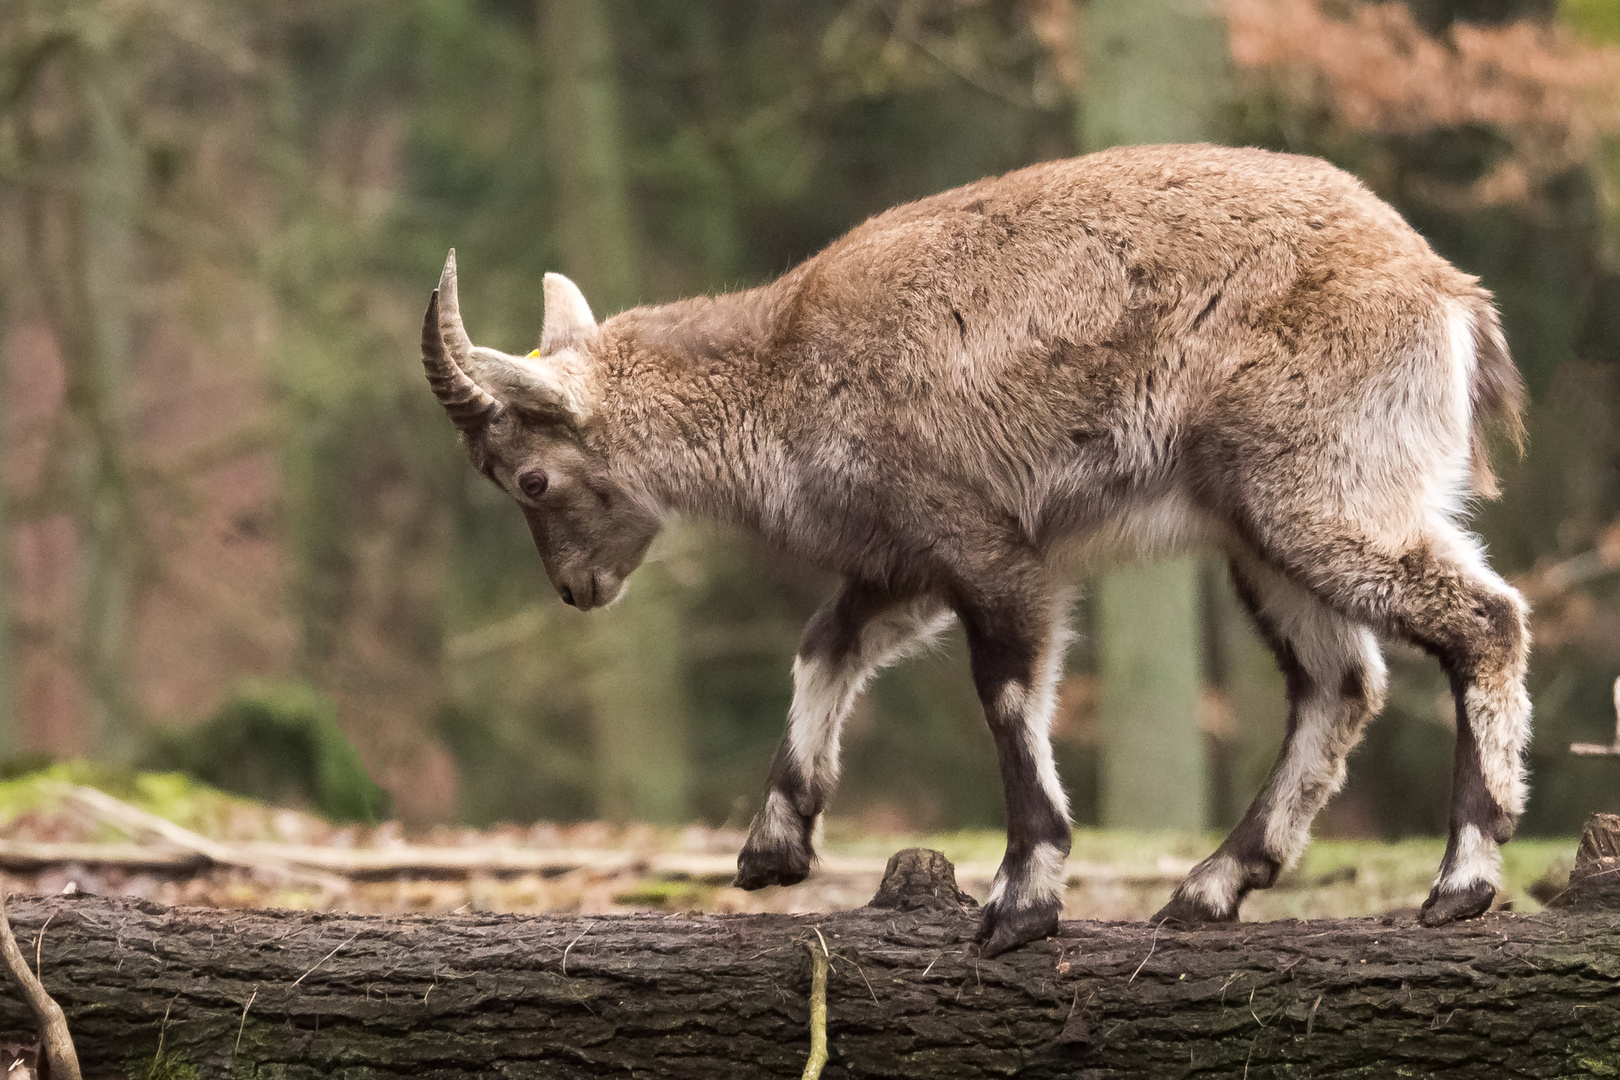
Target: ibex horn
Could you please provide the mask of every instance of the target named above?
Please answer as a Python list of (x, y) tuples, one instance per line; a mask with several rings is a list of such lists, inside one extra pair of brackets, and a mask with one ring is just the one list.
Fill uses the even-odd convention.
[(460, 318), (457, 291), (455, 256), (452, 248), (447, 259), (438, 289), (432, 294), (424, 320), (422, 340), (423, 365), (434, 393), (458, 429), (464, 432), (472, 432), (483, 426), (501, 407), (501, 403), (467, 374), (464, 364), (470, 357), (473, 347)]

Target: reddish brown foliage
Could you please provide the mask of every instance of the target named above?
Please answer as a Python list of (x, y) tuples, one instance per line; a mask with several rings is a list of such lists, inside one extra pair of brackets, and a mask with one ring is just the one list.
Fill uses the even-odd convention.
[(1403, 3), (1331, 6), (1321, 0), (1226, 0), (1234, 61), (1252, 76), (1268, 82), (1294, 104), (1323, 110), (1346, 130), (1377, 135), (1414, 135), (1438, 129), (1485, 126), (1501, 134), (1513, 151), (1478, 180), (1459, 189), (1436, 186), (1419, 193), (1461, 208), (1531, 201), (1548, 179), (1595, 160), (1605, 140), (1620, 132), (1620, 46), (1583, 44), (1561, 25), (1518, 22), (1491, 28), (1457, 24), (1443, 38), (1426, 34)]

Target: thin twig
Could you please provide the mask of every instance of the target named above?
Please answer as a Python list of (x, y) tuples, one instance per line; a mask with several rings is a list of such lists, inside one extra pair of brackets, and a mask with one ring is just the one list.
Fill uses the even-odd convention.
[(1039, 105), (1032, 98), (1023, 96), (1009, 89), (999, 86), (975, 72), (956, 63), (924, 37), (902, 23), (901, 16), (880, 4), (879, 9), (888, 18), (893, 36), (919, 50), (943, 70), (961, 80), (969, 86), (1015, 107), (1025, 109), (1038, 109)]
[(239, 1050), (241, 1041), (245, 1027), (245, 1020), (252, 1003), (256, 997), (257, 990), (256, 986), (244, 1006), (239, 1026), (238, 1035), (233, 1050), (233, 1058)]
[(291, 986), (297, 986), (306, 978), (328, 960), (332, 958), (342, 948), (360, 936), (358, 931), (347, 939), (343, 941), (297, 979)]
[(858, 972), (866, 986), (875, 1005), (880, 1005), (874, 990), (861, 965), (856, 961), (848, 957), (841, 954), (839, 958), (855, 966)]
[(36, 937), (36, 956), (35, 971), (36, 977), (42, 977), (42, 948), (43, 936), (56, 912), (53, 911), (41, 926)]
[(566, 963), (569, 952), (575, 944), (584, 937), (589, 930), (589, 923), (565, 948), (561, 958), (561, 974), (566, 977)]
[(1156, 942), (1158, 934), (1164, 923), (1170, 920), (1164, 920), (1155, 926), (1154, 932), (1151, 940), (1149, 953), (1147, 954), (1129, 979), (1127, 985), (1131, 984), (1151, 957), (1156, 947)]
[(13, 932), (6, 912), (4, 891), (0, 889), (0, 952), (10, 973), (19, 986), (34, 1018), (44, 1050), (48, 1074), (55, 1080), (80, 1080), (81, 1075), (77, 1057), (63, 1011), (44, 989), (37, 975), (30, 971)]
[(156, 1072), (156, 1066), (161, 1063), (163, 1044), (165, 1040), (167, 1026), (174, 1001), (180, 995), (176, 994), (166, 1006), (165, 1013), (160, 1024), (160, 1034), (154, 1058), (154, 1072)]
[(828, 1059), (826, 1026), (827, 1020), (826, 983), (830, 955), (824, 939), (817, 927), (816, 934), (821, 943), (821, 952), (817, 952), (814, 946), (806, 942), (812, 961), (812, 983), (810, 999), (810, 1026), (811, 1046), (809, 1056), (800, 1080), (818, 1080)]

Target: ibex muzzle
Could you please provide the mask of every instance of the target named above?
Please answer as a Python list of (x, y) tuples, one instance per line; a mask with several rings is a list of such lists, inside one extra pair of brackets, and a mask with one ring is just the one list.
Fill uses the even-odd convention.
[(1000, 756), (1009, 840), (979, 931), (988, 954), (1052, 932), (1062, 908), (1070, 826), (1048, 739), (1067, 626), (1066, 581), (1077, 563), (1199, 546), (1223, 552), (1243, 600), (1286, 673), (1292, 721), (1274, 772), (1240, 824), (1174, 893), (1161, 916), (1185, 923), (1234, 919), (1246, 892), (1269, 884), (1303, 850), (1312, 818), (1344, 780), (1346, 758), (1386, 693), (1378, 635), (1407, 639), (1436, 655), (1454, 682), (1458, 722), (1450, 842), (1422, 918), (1431, 925), (1484, 912), (1497, 889), (1498, 849), (1525, 804), (1522, 756), (1529, 734), (1526, 609), (1460, 523), (1469, 493), (1493, 491), (1482, 430), (1493, 419), (1517, 435), (1523, 393), (1489, 296), (1353, 178), (1320, 160), (1249, 150), (1194, 146), (1122, 148), (982, 181), (880, 214), (773, 283), (742, 293), (627, 311), (597, 326), (577, 288), (548, 274), (546, 328), (537, 357), (518, 358), (471, 346), (456, 313), (453, 261), (429, 310), (423, 350), (429, 377), (480, 469), (521, 503), (555, 587), (582, 608), (607, 600), (640, 559), (663, 513), (685, 512), (735, 524), (843, 576), (843, 589), (809, 624), (796, 662), (789, 725), (737, 871), (742, 888), (799, 882), (811, 869), (813, 830), (837, 782), (840, 729), (866, 678), (959, 618), (965, 627), (974, 678)]

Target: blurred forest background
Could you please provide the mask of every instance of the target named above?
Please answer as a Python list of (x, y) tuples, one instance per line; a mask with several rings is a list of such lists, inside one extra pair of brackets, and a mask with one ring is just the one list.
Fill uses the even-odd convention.
[[(409, 823), (581, 820), (746, 823), (783, 724), (798, 630), (833, 584), (737, 536), (690, 523), (669, 531), (619, 607), (584, 616), (554, 599), (517, 511), (471, 469), (420, 373), (419, 317), (448, 247), (458, 248), (467, 323), (477, 341), (523, 353), (538, 339), (543, 272), (570, 273), (599, 314), (766, 281), (879, 209), (983, 176), (1117, 142), (1208, 139), (1322, 155), (1355, 172), (1497, 295), (1532, 398), (1528, 455), (1499, 454), (1505, 495), (1476, 518), (1496, 562), (1535, 604), (1533, 795), (1525, 831), (1570, 835), (1591, 810), (1620, 810), (1620, 760), (1571, 757), (1570, 741), (1610, 742), (1620, 641), (1620, 7), (1614, 0), (1226, 0), (347, 0), (5, 0), (0, 13), (0, 756), (10, 772), (70, 756), (184, 770), (234, 791), (291, 800), (343, 819), (394, 814)], [(1186, 561), (1086, 583), (1056, 731), (1060, 764), (1081, 824), (1214, 829), (1236, 820), (1275, 753), (1284, 714), (1280, 676), (1237, 612), (1218, 562)], [(867, 830), (999, 825), (1000, 786), (959, 638), (882, 676), (852, 720), (838, 814)], [(1426, 657), (1392, 646), (1392, 695), (1319, 832), (1387, 837), (1444, 830), (1453, 722), (1444, 676)]]

